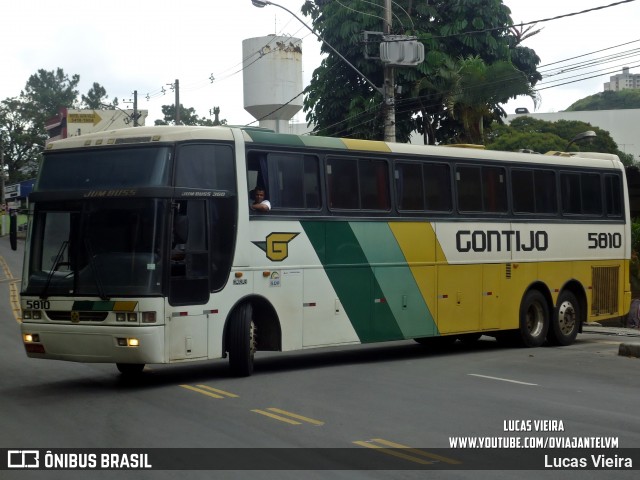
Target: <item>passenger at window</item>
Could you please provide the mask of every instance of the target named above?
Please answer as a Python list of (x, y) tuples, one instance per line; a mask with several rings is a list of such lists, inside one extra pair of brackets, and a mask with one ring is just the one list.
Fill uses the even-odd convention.
[(257, 186), (254, 191), (254, 203), (250, 206), (251, 210), (263, 212), (270, 211), (271, 207), (270, 201), (265, 198), (265, 190)]

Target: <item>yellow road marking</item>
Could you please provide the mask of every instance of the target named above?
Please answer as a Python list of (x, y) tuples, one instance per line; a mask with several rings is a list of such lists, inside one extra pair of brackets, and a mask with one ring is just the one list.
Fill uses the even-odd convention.
[(425, 465), (429, 465), (435, 462), (426, 460), (413, 456), (391, 449), (378, 445), (371, 443), (371, 441), (355, 441), (352, 443), (368, 448), (375, 449), (380, 452), (416, 463)]
[(460, 464), (461, 462), (457, 460), (435, 454), (422, 450), (413, 448), (393, 442), (382, 439), (373, 439), (371, 440), (387, 446), (394, 448), (401, 448), (405, 449), (409, 452), (439, 461), (450, 464)]
[(4, 257), (0, 256), (0, 267), (3, 271), (5, 275), (6, 279), (2, 280), (3, 284), (5, 282), (9, 283), (9, 298), (11, 306), (12, 311), (15, 319), (18, 323), (22, 323), (22, 315), (17, 284), (21, 280), (15, 279)]
[(221, 390), (205, 385), (197, 385), (197, 387), (208, 390), (220, 395), (226, 396), (232, 398), (238, 398), (239, 396), (235, 394)]
[(0, 255), (0, 266), (3, 270), (7, 279), (11, 280), (14, 278), (10, 269), (4, 258)]
[(324, 422), (307, 417), (290, 412), (276, 408), (268, 408), (267, 410), (285, 415), (299, 420), (319, 426), (324, 425)]
[(202, 389), (198, 388), (188, 385), (180, 385), (180, 387), (187, 389), (215, 398), (220, 399), (225, 398), (221, 395), (215, 394)]
[(295, 425), (300, 425), (301, 423), (294, 420), (289, 419), (263, 410), (255, 409), (250, 411), (272, 418), (286, 423), (287, 423)]

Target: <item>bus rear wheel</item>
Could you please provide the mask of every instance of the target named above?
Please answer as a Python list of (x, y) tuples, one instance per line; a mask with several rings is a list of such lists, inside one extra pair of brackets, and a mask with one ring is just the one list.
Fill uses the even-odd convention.
[(517, 339), (519, 344), (526, 347), (537, 347), (543, 344), (546, 338), (549, 327), (549, 313), (548, 302), (542, 293), (537, 290), (531, 290), (523, 297), (520, 308), (520, 324), (517, 333)]
[(130, 376), (140, 374), (143, 370), (146, 364), (138, 364), (120, 363), (116, 363), (116, 366), (120, 373), (125, 376)]
[(564, 346), (572, 344), (575, 340), (580, 326), (580, 307), (577, 299), (575, 295), (569, 291), (564, 291), (558, 296), (557, 306), (554, 310), (554, 314), (549, 329), (547, 336), (548, 340), (551, 344)]
[(252, 308), (250, 304), (246, 303), (237, 308), (232, 315), (230, 326), (228, 342), (229, 364), (231, 371), (234, 376), (249, 376), (253, 373), (254, 357), (257, 347), (256, 327), (252, 319)]

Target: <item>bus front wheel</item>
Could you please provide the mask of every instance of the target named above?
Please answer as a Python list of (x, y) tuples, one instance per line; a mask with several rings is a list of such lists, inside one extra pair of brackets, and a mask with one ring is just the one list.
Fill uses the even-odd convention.
[(520, 309), (520, 323), (518, 333), (518, 339), (520, 344), (526, 347), (537, 347), (543, 344), (546, 338), (549, 327), (549, 310), (547, 301), (543, 294), (537, 290), (531, 290), (523, 297)]
[(229, 332), (228, 344), (229, 362), (230, 369), (233, 375), (238, 376), (250, 376), (253, 372), (254, 357), (257, 345), (256, 328), (252, 318), (252, 308), (250, 304), (246, 303), (236, 309), (232, 315)]
[(563, 291), (559, 296), (547, 337), (551, 344), (564, 346), (572, 344), (574, 342), (578, 332), (580, 323), (580, 307), (577, 299), (574, 294), (569, 291)]

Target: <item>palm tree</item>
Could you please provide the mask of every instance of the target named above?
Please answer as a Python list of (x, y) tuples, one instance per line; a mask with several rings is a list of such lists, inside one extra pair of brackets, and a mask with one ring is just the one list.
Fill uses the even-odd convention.
[(530, 84), (525, 74), (516, 68), (510, 61), (499, 61), (488, 65), (478, 56), (471, 56), (457, 60), (453, 66), (449, 91), (444, 97), (451, 117), (460, 121), (465, 131), (459, 138), (460, 143), (477, 143), (482, 144), (484, 132), (483, 125), (484, 117), (492, 115), (500, 103), (504, 103), (511, 98), (523, 95), (531, 96), (536, 106), (539, 98), (537, 93)]

